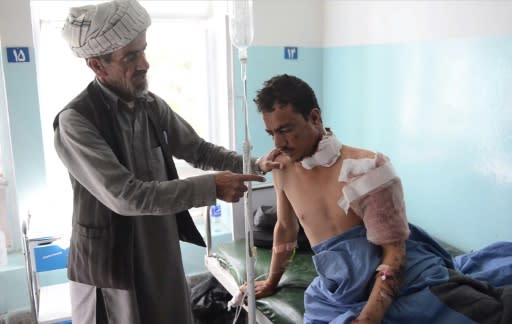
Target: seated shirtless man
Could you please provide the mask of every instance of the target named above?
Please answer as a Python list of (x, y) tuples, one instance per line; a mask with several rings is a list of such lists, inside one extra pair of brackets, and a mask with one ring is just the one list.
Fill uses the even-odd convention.
[[(266, 130), (275, 142), (275, 162), (281, 163), (281, 169), (273, 169), (273, 180), (276, 192), (277, 210), (277, 222), (274, 229), (273, 254), (268, 276), (265, 281), (255, 281), (256, 298), (264, 297), (274, 293), (296, 246), (299, 221), (303, 228), (315, 254), (313, 258), (318, 275), (305, 292), (305, 323), (413, 323), (474, 323), (462, 314), (460, 308), (453, 310), (451, 303), (461, 299), (445, 296), (429, 287), (447, 283), (454, 265), (449, 255), (422, 230), (407, 222), (400, 178), (396, 174), (388, 158), (381, 154), (341, 144), (329, 129), (324, 128), (318, 103), (313, 90), (303, 81), (293, 76), (281, 75), (266, 81), (254, 100), (263, 118)], [(424, 315), (426, 305), (431, 315)], [(496, 309), (503, 306), (499, 302)]]

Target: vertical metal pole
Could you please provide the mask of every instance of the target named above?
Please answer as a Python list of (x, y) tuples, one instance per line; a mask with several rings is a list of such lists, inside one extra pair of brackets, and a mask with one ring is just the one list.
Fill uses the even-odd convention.
[(28, 230), (30, 219), (30, 214), (27, 220), (23, 220), (22, 225), (23, 245), (23, 249), (25, 260), (25, 264), (27, 281), (29, 293), (29, 298), (31, 309), (31, 314), (35, 324), (37, 322), (38, 306), (38, 298), (36, 297), (38, 293), (35, 287), (34, 279), (35, 280), (32, 269), (33, 269), (32, 262), (31, 257), (32, 259), (30, 248), (30, 240), (28, 236)]
[[(247, 48), (251, 45), (254, 35), (252, 7), (253, 9), (253, 0), (232, 0), (228, 2), (230, 30), (230, 36), (232, 44), (239, 49), (239, 54), (241, 66), (241, 75), (243, 87), (243, 106), (245, 130), (245, 139), (243, 145), (243, 165), (244, 173), (251, 174), (251, 156), (250, 152), (252, 148), (249, 139), (249, 125), (247, 97)], [(247, 182), (248, 189), (244, 196), (245, 216), (245, 227), (246, 239), (245, 243), (246, 257), (247, 288), (248, 312), (248, 320), (249, 324), (255, 324), (256, 322), (254, 274), (255, 260), (255, 255), (253, 233), (252, 202), (252, 186), (250, 182)]]
[[(253, 324), (256, 323), (255, 300), (255, 285), (254, 280), (255, 276), (254, 272), (255, 264), (252, 209), (252, 186), (251, 182), (247, 182), (248, 191), (244, 194), (245, 218), (245, 225), (246, 239), (245, 243), (246, 257), (247, 286), (248, 306), (248, 318), (249, 324)], [(251, 153), (252, 147), (250, 143), (249, 128), (247, 93), (247, 49), (240, 49), (241, 74), (243, 89), (243, 104), (245, 137), (243, 147), (243, 168), (245, 174), (251, 174)]]
[(211, 227), (211, 221), (210, 216), (211, 210), (211, 206), (207, 206), (205, 209), (206, 214), (205, 217), (205, 223), (206, 241), (206, 245), (207, 255), (209, 258), (212, 254), (212, 246)]

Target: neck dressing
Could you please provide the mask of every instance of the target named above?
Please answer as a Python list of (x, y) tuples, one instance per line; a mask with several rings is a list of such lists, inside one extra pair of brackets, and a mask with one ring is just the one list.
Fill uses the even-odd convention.
[(305, 158), (300, 162), (304, 168), (310, 170), (317, 166), (329, 167), (333, 165), (337, 161), (341, 154), (342, 145), (332, 133), (326, 133), (322, 138), (318, 144), (318, 147), (315, 153), (311, 156)]

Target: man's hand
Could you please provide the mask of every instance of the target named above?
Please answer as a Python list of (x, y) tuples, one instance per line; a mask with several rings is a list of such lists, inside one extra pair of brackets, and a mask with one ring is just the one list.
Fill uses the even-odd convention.
[[(272, 295), (276, 292), (276, 288), (271, 285), (265, 280), (266, 281), (255, 281), (255, 297), (257, 298), (261, 298), (266, 297)], [(240, 290), (244, 293), (246, 293), (247, 289), (247, 284), (245, 284), (240, 287)]]
[(279, 162), (275, 162), (276, 157), (281, 154), (281, 153), (280, 149), (275, 148), (265, 155), (258, 158), (257, 163), (258, 166), (260, 170), (266, 173), (271, 171), (274, 169), (281, 169), (283, 165)]
[(240, 174), (234, 173), (227, 171), (215, 173), (216, 197), (227, 202), (238, 202), (239, 200), (248, 189), (244, 182), (247, 181), (256, 181), (263, 182), (266, 180), (263, 176), (248, 174)]

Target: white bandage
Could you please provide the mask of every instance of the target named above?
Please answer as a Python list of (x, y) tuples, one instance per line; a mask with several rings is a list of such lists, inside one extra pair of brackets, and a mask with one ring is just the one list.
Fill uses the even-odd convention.
[(329, 167), (333, 165), (340, 158), (342, 145), (336, 138), (333, 133), (329, 133), (324, 135), (318, 144), (317, 150), (312, 156), (304, 158), (301, 162), (302, 166), (306, 169), (310, 170), (318, 166)]
[(280, 253), (292, 251), (297, 247), (297, 241), (292, 242), (274, 245), (272, 249), (274, 253)]
[(240, 289), (232, 298), (228, 303), (227, 306), (228, 311), (230, 311), (232, 307), (237, 307), (241, 305), (243, 301), (245, 293), (243, 293)]
[(348, 159), (344, 160), (340, 172), (339, 181), (348, 183), (342, 189), (343, 194), (342, 198), (338, 201), (338, 205), (347, 213), (351, 203), (381, 186), (398, 177), (391, 163), (387, 161), (382, 165), (377, 167), (377, 156), (373, 159), (360, 159), (356, 160), (352, 159)]

